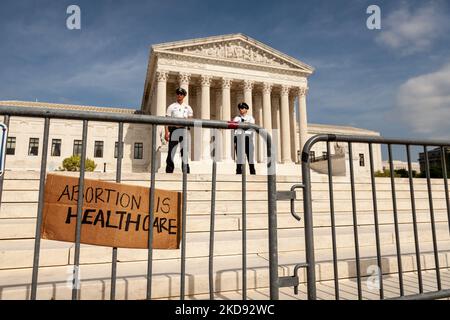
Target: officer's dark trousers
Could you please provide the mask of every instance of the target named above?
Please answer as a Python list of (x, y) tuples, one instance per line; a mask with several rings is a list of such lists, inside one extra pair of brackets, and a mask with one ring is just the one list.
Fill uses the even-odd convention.
[[(182, 145), (183, 137), (182, 133), (185, 129), (183, 128), (169, 127), (169, 131), (170, 135), (169, 138), (169, 143), (168, 152), (166, 160), (166, 173), (173, 173), (174, 169), (174, 164), (172, 156), (172, 154), (174, 158), (178, 144), (180, 144), (180, 151), (182, 162), (182, 170), (184, 173), (184, 164), (183, 159), (184, 161), (183, 152), (186, 150), (183, 150)], [(188, 163), (186, 163), (187, 171), (187, 173), (190, 173), (190, 168)], [(174, 139), (172, 139), (172, 135), (175, 133)]]
[[(255, 174), (256, 174), (254, 163), (254, 158), (253, 156), (254, 152), (253, 139), (253, 135), (248, 135), (243, 134), (245, 137), (245, 154), (249, 164), (250, 174), (254, 175)], [(234, 144), (236, 156), (236, 174), (242, 174), (242, 164), (245, 163), (245, 159), (242, 153), (240, 156), (237, 151), (241, 149), (239, 148), (238, 150), (238, 143), (242, 143), (241, 140), (242, 139), (241, 135), (235, 135), (234, 138)]]

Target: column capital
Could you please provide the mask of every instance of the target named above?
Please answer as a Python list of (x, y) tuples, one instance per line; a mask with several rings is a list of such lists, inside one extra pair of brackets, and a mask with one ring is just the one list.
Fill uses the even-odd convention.
[(209, 87), (211, 84), (212, 80), (212, 76), (208, 75), (201, 75), (200, 82), (201, 82), (201, 86), (204, 87)]
[(250, 80), (244, 80), (244, 90), (248, 91), (252, 91), (254, 86), (254, 81)]
[(263, 93), (267, 93), (265, 94), (269, 93), (270, 94), (272, 90), (273, 84), (264, 82), (263, 85)]
[(157, 71), (156, 72), (156, 80), (159, 82), (163, 81), (166, 82), (168, 78), (168, 71), (163, 70), (159, 70)]
[(186, 73), (179, 73), (178, 76), (178, 80), (181, 86), (182, 85), (188, 85), (190, 81), (191, 75), (192, 74)]
[(222, 88), (225, 89), (230, 89), (231, 87), (232, 79), (228, 78), (222, 78)]
[(290, 87), (291, 86), (286, 85), (282, 85), (281, 88), (281, 96), (285, 96), (289, 95)]
[(298, 87), (297, 90), (297, 94), (300, 96), (306, 96), (308, 92), (309, 88), (307, 87)]

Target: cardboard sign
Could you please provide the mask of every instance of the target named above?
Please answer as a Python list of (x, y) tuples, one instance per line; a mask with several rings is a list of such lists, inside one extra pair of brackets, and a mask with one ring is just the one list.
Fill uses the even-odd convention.
[[(83, 198), (81, 234), (81, 243), (88, 244), (124, 248), (148, 248), (149, 218), (149, 194), (150, 188), (95, 180), (85, 179)], [(45, 188), (42, 231), (42, 238), (46, 239), (75, 242), (77, 213), (78, 187), (78, 178), (48, 173)], [(153, 226), (153, 249), (178, 249), (181, 235), (181, 193), (177, 192), (155, 189), (154, 221)]]

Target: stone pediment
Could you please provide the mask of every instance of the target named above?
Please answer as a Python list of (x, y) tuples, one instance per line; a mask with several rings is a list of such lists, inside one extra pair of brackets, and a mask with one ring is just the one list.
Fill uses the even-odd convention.
[(255, 40), (241, 34), (226, 36), (214, 37), (168, 43), (153, 46), (153, 50), (173, 53), (177, 53), (206, 58), (223, 60), (253, 64), (291, 69), (309, 73), (313, 73), (313, 68), (296, 59), (288, 56)]

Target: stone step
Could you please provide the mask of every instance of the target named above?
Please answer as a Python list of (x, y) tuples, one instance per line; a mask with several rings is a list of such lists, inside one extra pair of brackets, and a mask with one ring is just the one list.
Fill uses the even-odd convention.
[[(117, 263), (116, 298), (130, 300), (145, 299), (147, 283), (146, 275), (147, 269), (147, 262), (139, 262)], [(38, 299), (70, 299), (72, 290), (71, 283), (72, 268), (66, 265), (57, 267), (41, 268), (39, 274), (39, 284), (37, 292)], [(111, 264), (93, 264), (80, 266), (81, 283), (80, 288), (80, 299), (109, 299)], [(180, 264), (179, 260), (170, 260), (154, 261), (153, 266), (152, 288), (153, 298), (166, 298), (172, 296), (179, 295), (180, 281)], [(0, 299), (27, 299), (30, 291), (31, 268), (4, 271), (0, 271)], [(228, 256), (215, 258), (216, 268), (215, 266), (217, 290), (231, 290), (236, 289), (240, 272), (236, 267), (242, 259), (237, 256)], [(208, 285), (207, 258), (197, 258), (186, 261), (186, 293), (191, 294), (208, 292)], [(267, 277), (268, 273), (266, 260), (255, 255), (249, 255), (247, 262), (250, 270), (249, 279), (249, 287), (268, 286)]]
[[(34, 239), (21, 239), (19, 240), (6, 240), (0, 241), (0, 269), (24, 268), (32, 266)], [(42, 240), (41, 245), (41, 266), (53, 266), (72, 261), (74, 256), (74, 244), (56, 241)], [(237, 231), (215, 232), (215, 254), (220, 256), (241, 254), (242, 250), (242, 231)], [(278, 234), (278, 252), (289, 251), (303, 251), (305, 247), (302, 229), (279, 229)], [(186, 257), (200, 257), (209, 255), (209, 232), (187, 233), (186, 252)], [(110, 261), (112, 249), (108, 247), (81, 245), (80, 264), (102, 263)], [(252, 254), (262, 254), (268, 252), (268, 230), (248, 230), (247, 235), (247, 253)], [(354, 248), (353, 227), (338, 227), (336, 231), (338, 248)], [(315, 250), (326, 249), (332, 246), (330, 228), (315, 228), (314, 233)], [(118, 249), (118, 261), (126, 261), (147, 260), (147, 250), (139, 249)], [(375, 234), (372, 226), (360, 226), (358, 230), (359, 242), (360, 247), (375, 246)], [(380, 228), (380, 242), (382, 246), (390, 245), (395, 243), (394, 227), (383, 224)], [(412, 226), (400, 225), (399, 229), (401, 246), (407, 246), (415, 241)], [(436, 227), (437, 240), (441, 249), (447, 249), (441, 245), (450, 240), (447, 224), (437, 222)], [(169, 259), (175, 259), (180, 257), (180, 250), (154, 250), (154, 260)], [(427, 224), (418, 224), (418, 230), (420, 243), (432, 242), (432, 235)]]
[[(337, 248), (338, 270), (338, 279), (354, 278), (357, 276), (356, 265), (355, 252), (353, 248)], [(316, 281), (323, 281), (332, 280), (335, 278), (334, 274), (333, 253), (331, 248), (326, 248), (315, 250), (315, 257), (316, 261), (320, 262), (320, 270), (316, 270)], [(381, 272), (384, 274), (393, 274), (398, 273), (398, 262), (395, 243), (390, 244), (386, 244), (381, 247)], [(374, 272), (370, 269), (378, 265), (375, 245), (374, 246), (361, 247), (359, 251), (360, 255), (360, 270), (362, 276), (370, 276)], [(280, 268), (284, 268), (287, 273), (292, 275), (296, 264), (306, 260), (304, 251), (279, 252), (278, 261)], [(414, 244), (411, 243), (401, 246), (401, 253), (402, 269), (405, 273), (417, 270), (417, 262)], [(422, 271), (435, 270), (435, 260), (433, 246), (432, 242), (420, 242), (420, 261)], [(440, 242), (438, 253), (439, 257), (439, 265), (441, 269), (450, 268), (450, 241)], [(306, 283), (306, 272), (303, 268), (299, 277)], [(259, 256), (269, 259), (268, 253), (264, 253)]]
[[(339, 300), (358, 300), (357, 283), (355, 279), (342, 279), (339, 284)], [(384, 298), (386, 299), (399, 297), (400, 295), (398, 275), (393, 274), (385, 277), (383, 281), (384, 293)], [(307, 284), (301, 283), (298, 287), (298, 295), (295, 295), (293, 289), (285, 287), (279, 289), (279, 300), (307, 300)], [(334, 281), (328, 281), (316, 282), (317, 294), (317, 300), (336, 300), (334, 286)], [(404, 288), (404, 295), (412, 295), (419, 294), (419, 286), (417, 280), (418, 277), (416, 272), (408, 272), (403, 274)], [(270, 289), (267, 287), (247, 290), (246, 295), (248, 300), (270, 300)], [(423, 288), (423, 293), (433, 292), (437, 291), (437, 287), (435, 283), (435, 272), (431, 271), (426, 271), (422, 273), (424, 283)], [(214, 294), (214, 300), (242, 300), (242, 290), (233, 290)], [(377, 288), (362, 285), (362, 300), (380, 300), (379, 291)], [(443, 288), (450, 288), (450, 270), (442, 268), (441, 272)], [(199, 294), (184, 297), (187, 300), (210, 300), (210, 294)], [(367, 283), (368, 277), (364, 277), (361, 283)], [(171, 297), (170, 300), (178, 300), (180, 297)], [(449, 298), (441, 300), (450, 300)]]
[[(0, 219), (5, 218), (31, 218), (36, 217), (37, 211), (37, 201), (33, 202), (5, 202), (1, 203), (0, 212)], [(217, 200), (215, 205), (217, 214), (230, 214), (242, 212), (242, 203), (240, 200), (234, 201), (228, 201)], [(187, 210), (187, 215), (210, 215), (211, 205), (210, 201), (196, 201), (188, 199)], [(268, 213), (268, 202), (264, 200), (252, 200), (247, 202), (247, 213), (251, 214), (256, 213)], [(330, 208), (329, 200), (317, 200), (313, 199), (312, 204), (313, 213), (324, 212), (329, 212)], [(335, 212), (348, 212), (352, 207), (351, 198), (344, 200), (334, 200)], [(373, 200), (358, 200), (356, 203), (357, 212), (373, 211)], [(392, 211), (392, 200), (381, 200), (377, 199), (378, 212), (388, 211)], [(277, 212), (282, 213), (290, 212), (290, 201), (277, 201)], [(397, 201), (397, 207), (398, 211), (411, 211), (411, 200), (405, 200)], [(433, 207), (436, 211), (443, 210), (447, 210), (447, 205), (445, 199), (439, 200), (434, 199), (433, 203)], [(416, 200), (416, 210), (429, 210), (429, 200)], [(295, 201), (295, 209), (298, 214), (303, 212), (303, 201)]]
[[(39, 191), (39, 180), (4, 180), (4, 190), (13, 191), (23, 190), (32, 191)], [(241, 181), (216, 181), (216, 190), (221, 191), (231, 191), (240, 190), (242, 185)], [(156, 181), (156, 186), (157, 188), (181, 191), (182, 189), (182, 181)], [(201, 191), (210, 190), (211, 188), (211, 181), (189, 181), (188, 186), (189, 190)], [(256, 181), (252, 182), (247, 182), (247, 189), (250, 191), (256, 191), (267, 190), (267, 185), (266, 181)], [(137, 185), (146, 187), (150, 187), (150, 180), (144, 180), (137, 181), (133, 180), (125, 180), (120, 183), (130, 185)], [(289, 182), (277, 182), (277, 188), (288, 189), (293, 185)], [(115, 180), (105, 180), (111, 182), (115, 182)]]
[[(39, 191), (39, 180), (4, 180), (3, 191)], [(217, 181), (215, 189), (219, 192), (234, 191), (240, 192), (242, 185), (241, 181)], [(156, 187), (162, 189), (166, 189), (178, 191), (182, 191), (182, 181), (174, 181), (156, 180)], [(194, 180), (188, 182), (188, 191), (209, 191), (211, 188), (211, 181), (200, 181)], [(350, 197), (351, 187), (349, 181), (339, 183), (333, 183), (333, 190), (337, 195), (341, 194)], [(355, 184), (356, 195), (372, 195), (372, 186), (369, 179), (364, 182)], [(319, 196), (329, 194), (328, 181), (311, 183), (312, 191)], [(266, 181), (248, 181), (246, 185), (247, 191), (254, 191), (267, 192), (267, 185)], [(428, 188), (424, 180), (414, 184), (415, 196), (424, 198), (428, 197)], [(377, 183), (376, 186), (377, 195), (381, 197), (391, 197), (391, 185), (384, 183)], [(396, 182), (396, 194), (401, 197), (409, 197), (410, 191), (410, 187), (408, 183), (401, 182), (401, 183)], [(445, 191), (443, 183), (432, 185), (433, 196), (445, 198)], [(121, 183), (131, 185), (138, 185), (146, 187), (150, 187), (150, 181), (145, 181), (125, 180)], [(289, 190), (293, 184), (289, 182), (283, 182), (277, 181), (277, 190)], [(111, 182), (115, 182), (115, 180), (107, 180)], [(297, 193), (301, 196), (301, 192)]]
[[(216, 212), (228, 214), (242, 212), (242, 205), (241, 201), (216, 201)], [(210, 202), (204, 201), (194, 201), (188, 201), (187, 211), (192, 214), (210, 214)], [(252, 201), (247, 201), (247, 213), (263, 213), (267, 214), (268, 210), (268, 205), (267, 201), (254, 200)], [(313, 213), (320, 212), (329, 212), (330, 204), (329, 200), (318, 200), (312, 199), (312, 207)], [(334, 199), (334, 206), (335, 212), (348, 212), (352, 207), (352, 203), (351, 199), (342, 200)], [(373, 210), (373, 200), (357, 200), (356, 207), (357, 212)], [(391, 200), (377, 200), (377, 206), (379, 211), (392, 211), (393, 204)], [(277, 212), (290, 212), (290, 201), (277, 201)], [(397, 210), (411, 210), (411, 201), (406, 199), (402, 201), (397, 201)], [(447, 210), (447, 202), (434, 199), (432, 207), (436, 210)], [(428, 200), (424, 201), (415, 200), (416, 210), (429, 210), (429, 204)], [(303, 203), (300, 201), (295, 201), (295, 209), (297, 213), (303, 213)]]
[[(20, 190), (39, 191), (39, 177), (36, 179), (5, 179), (3, 187), (4, 190), (16, 191)], [(216, 184), (217, 191), (232, 191), (241, 189), (242, 184), (240, 179), (231, 180), (227, 179), (219, 179)], [(157, 176), (156, 187), (161, 189), (182, 190), (182, 179), (168, 180)], [(208, 180), (206, 177), (200, 180), (188, 179), (188, 189), (198, 191), (211, 189), (211, 176)], [(251, 177), (246, 184), (248, 191), (254, 191), (267, 190), (267, 179), (252, 180)], [(333, 187), (334, 191), (344, 191), (351, 192), (351, 187), (349, 181), (334, 181)], [(427, 192), (428, 190), (426, 179), (414, 179), (414, 190), (418, 192)], [(366, 191), (371, 192), (372, 188), (370, 178), (355, 184), (356, 191)], [(400, 179), (396, 179), (396, 191), (401, 192), (409, 192), (410, 188), (408, 180)], [(328, 180), (313, 182), (311, 186), (313, 191), (328, 191)], [(294, 183), (299, 183), (300, 180), (287, 181), (277, 180), (277, 189), (284, 190), (289, 190)], [(140, 180), (133, 180), (121, 179), (123, 184), (146, 186), (150, 186), (150, 180), (146, 179)], [(376, 190), (381, 192), (383, 191), (390, 192), (391, 188), (390, 179), (387, 184), (385, 180), (379, 181), (377, 177)], [(432, 183), (432, 190), (438, 192), (445, 192), (444, 185), (442, 180), (434, 180)], [(105, 181), (115, 182), (115, 178), (111, 179), (101, 179)]]
[[(26, 181), (34, 181), (33, 188), (38, 188), (40, 176), (39, 172), (29, 171), (31, 172), (16, 172), (6, 171), (4, 180), (6, 185), (11, 182), (11, 185), (20, 186), (24, 187), (23, 183)], [(125, 184), (138, 184), (146, 186), (150, 186), (150, 173), (146, 174), (136, 174), (138, 175), (122, 172), (121, 182)], [(156, 183), (165, 183), (169, 186), (175, 184), (181, 184), (183, 178), (181, 173), (168, 174), (162, 173), (156, 173)], [(212, 175), (200, 174), (189, 174), (187, 177), (188, 184), (192, 184), (201, 183), (210, 185), (212, 180)], [(106, 174), (85, 172), (85, 178), (88, 179), (115, 182), (116, 180), (116, 175), (108, 173)], [(233, 183), (240, 184), (242, 180), (242, 176), (233, 174), (227, 175), (218, 174), (216, 177), (217, 184), (226, 183)], [(251, 184), (256, 184), (267, 185), (267, 175), (246, 175), (246, 181)], [(279, 176), (277, 179), (277, 183), (288, 184), (298, 183), (302, 178), (295, 176)], [(79, 172), (46, 172), (49, 173), (74, 177), (79, 178)], [(324, 180), (320, 179), (317, 182)], [(339, 180), (335, 181), (339, 183)]]
[[(0, 214), (0, 299), (25, 299), (29, 294), (34, 244), (35, 222), (39, 181), (39, 172), (6, 172)], [(219, 293), (240, 291), (241, 279), (241, 249), (242, 229), (241, 177), (232, 175), (219, 175), (217, 187), (215, 247), (215, 286)], [(188, 175), (188, 190), (186, 264), (188, 275), (187, 280), (187, 294), (202, 295), (208, 292), (208, 267), (211, 182), (210, 175)], [(248, 176), (247, 229), (248, 276), (249, 289), (254, 290), (269, 287), (268, 274), (267, 188), (267, 176)], [(43, 240), (40, 255), (40, 283), (38, 297), (44, 299), (69, 299), (71, 295), (70, 281), (75, 250), (73, 243)], [(329, 208), (328, 179), (322, 175), (312, 175), (314, 231), (318, 279), (325, 283), (333, 278)], [(349, 181), (348, 177), (334, 177), (337, 243), (339, 262), (339, 278), (346, 281), (355, 275), (352, 205)], [(82, 245), (80, 260), (82, 279), (82, 299), (108, 299), (111, 267), (112, 248)], [(304, 239), (303, 221), (297, 222), (290, 216), (290, 201), (277, 201), (279, 268), (280, 275), (292, 275), (295, 263), (304, 262)], [(138, 249), (118, 249), (118, 267), (117, 298), (122, 299), (145, 299), (148, 250)], [(372, 196), (370, 179), (356, 177), (358, 228), (363, 275), (367, 273), (367, 267), (376, 263)], [(390, 178), (377, 178), (377, 189), (383, 271), (394, 277), (397, 269), (396, 251), (392, 207)], [(173, 298), (179, 295), (180, 250), (155, 250), (153, 255), (155, 272), (153, 288), (155, 298)], [(415, 267), (414, 240), (408, 179), (396, 179), (396, 190), (403, 268), (407, 272), (413, 272)], [(414, 179), (420, 245), (423, 269), (430, 270), (434, 268), (434, 260), (426, 179)], [(439, 179), (432, 179), (433, 200), (441, 268), (448, 268), (450, 243), (448, 220), (443, 181)], [(181, 174), (157, 174), (157, 188), (181, 190)], [(149, 186), (149, 174), (124, 174), (124, 183)], [(279, 176), (277, 180), (277, 190), (289, 190), (290, 186), (301, 181), (297, 176)], [(115, 181), (115, 173), (87, 173), (86, 177)], [(302, 192), (298, 191), (295, 210), (300, 216), (303, 211)], [(305, 275), (302, 269), (299, 277), (304, 283)], [(79, 173), (66, 173), (75, 177)]]
[[(147, 282), (146, 276), (147, 270), (147, 262), (119, 262), (117, 266), (116, 298), (132, 300), (137, 299), (145, 299)], [(37, 299), (70, 299), (71, 295), (72, 266), (67, 265), (58, 267), (40, 268)], [(80, 299), (109, 299), (111, 266), (109, 263), (80, 265)], [(157, 299), (167, 299), (179, 296), (180, 280), (180, 260), (153, 261), (152, 298)], [(218, 256), (214, 258), (214, 289), (217, 294), (241, 290), (242, 282), (242, 263), (241, 256)], [(29, 298), (31, 271), (30, 267), (25, 269), (0, 270), (0, 299), (25, 299)], [(208, 279), (208, 258), (203, 257), (186, 260), (186, 295), (205, 295), (209, 292)], [(268, 259), (260, 255), (248, 254), (247, 259), (247, 286), (249, 290), (269, 287)], [(325, 283), (326, 279), (334, 279), (330, 261), (317, 254), (316, 277), (320, 284)], [(338, 263), (341, 289), (345, 288), (347, 280), (354, 281), (355, 269), (350, 260), (343, 260)], [(397, 258), (393, 255), (384, 254), (383, 259), (383, 281), (388, 284), (397, 271), (395, 268), (389, 269), (385, 267), (397, 264)], [(415, 255), (405, 252), (402, 256), (402, 264), (406, 277), (415, 270)], [(433, 253), (424, 251), (422, 254), (424, 275), (432, 282), (434, 265), (428, 265), (428, 261), (433, 261)], [(289, 262), (284, 258), (285, 262), (281, 263), (278, 270), (279, 276), (292, 276), (292, 270), (299, 261)], [(442, 275), (447, 278), (449, 265), (450, 251), (440, 252), (439, 257)], [(374, 257), (371, 253), (362, 249), (361, 254), (361, 265), (367, 265), (373, 263)], [(301, 284), (305, 283), (305, 270), (300, 270), (299, 279)], [(362, 267), (362, 276), (370, 276), (366, 269)], [(296, 252), (285, 253), (292, 259), (296, 256)], [(331, 295), (335, 292), (332, 286), (326, 291)], [(363, 287), (367, 287), (365, 279), (362, 279)], [(448, 289), (448, 278), (444, 283)]]
[[(38, 193), (34, 191), (4, 191), (3, 196), (2, 205), (9, 203), (30, 203), (37, 202), (38, 198)], [(223, 206), (229, 209), (241, 208), (241, 192), (221, 192), (216, 194), (216, 209), (220, 211)], [(203, 191), (199, 192), (195, 191), (191, 192), (188, 191), (187, 197), (188, 205), (197, 207), (201, 205), (204, 208), (210, 208), (211, 194)], [(267, 208), (267, 194), (263, 192), (249, 192), (247, 195), (247, 202), (249, 207), (252, 205), (265, 205)], [(324, 194), (320, 195), (312, 194), (312, 203), (314, 211), (320, 209), (325, 205), (329, 205), (329, 200), (328, 195)], [(351, 203), (351, 195), (344, 194), (340, 198), (335, 196), (334, 203), (337, 211), (348, 207), (348, 203)], [(374, 205), (371, 197), (355, 197), (357, 210), (363, 210)], [(442, 209), (447, 208), (446, 198), (442, 197), (433, 196), (433, 206), (437, 209)], [(392, 208), (392, 198), (385, 198), (377, 197), (378, 207), (382, 209)], [(402, 209), (411, 207), (411, 201), (409, 197), (398, 197), (396, 202), (399, 209)], [(416, 207), (420, 209), (429, 208), (429, 198), (422, 198), (416, 197)], [(288, 201), (277, 201), (280, 206), (289, 202)], [(301, 202), (301, 197), (296, 201)], [(230, 199), (235, 199), (235, 201), (230, 202)]]
[[(4, 190), (2, 196), (2, 203), (15, 202), (33, 202), (38, 201), (39, 194), (37, 190)], [(216, 201), (228, 201), (232, 199), (242, 200), (242, 194), (241, 187), (234, 191), (224, 190), (216, 192)], [(188, 187), (187, 196), (188, 201), (211, 201), (211, 191), (207, 189), (208, 190), (191, 191)], [(269, 193), (265, 190), (248, 190), (246, 196), (248, 201), (257, 200), (267, 200)], [(356, 201), (363, 201), (372, 200), (372, 193), (369, 191), (358, 191), (354, 193)], [(351, 199), (351, 195), (350, 191), (334, 191), (333, 196), (337, 201)], [(328, 200), (330, 197), (328, 191), (312, 191), (312, 198), (315, 200)], [(396, 191), (396, 197), (398, 202), (406, 201), (410, 203), (410, 195), (409, 191)], [(377, 191), (376, 198), (381, 201), (393, 199), (390, 191)], [(416, 191), (414, 194), (416, 201), (428, 201), (428, 192), (424, 191)], [(436, 201), (446, 201), (445, 192), (433, 191), (432, 198)], [(296, 193), (298, 201), (303, 198), (302, 192), (298, 191)], [(173, 187), (169, 190), (181, 191), (181, 189), (177, 190)]]
[[(0, 220), (0, 240), (11, 239), (25, 239), (34, 238), (36, 230), (36, 218), (6, 218)], [(216, 214), (215, 223), (215, 229), (217, 232), (242, 230), (242, 214)], [(200, 215), (188, 215), (187, 226), (187, 232), (206, 232), (210, 230), (210, 216)], [(297, 222), (290, 213), (277, 213), (277, 225), (278, 229), (303, 228), (303, 220)], [(261, 214), (252, 214), (247, 216), (247, 230), (266, 230), (268, 226), (268, 219), (267, 215)], [(351, 212), (338, 212), (335, 216), (335, 226), (353, 226), (353, 217)], [(331, 227), (330, 213), (319, 213), (314, 215), (314, 225), (317, 227)], [(358, 212), (358, 225), (374, 225), (374, 218), (372, 212)], [(394, 224), (394, 217), (392, 212), (380, 212), (378, 215), (379, 224)], [(412, 224), (412, 212), (402, 211), (398, 213), (398, 220), (400, 224)], [(416, 213), (417, 223), (430, 223), (430, 212), (421, 210)], [(443, 210), (435, 211), (434, 217), (436, 222), (446, 223), (448, 220), (447, 212)]]
[[(5, 181), (10, 180), (39, 180), (40, 175), (39, 171), (15, 171), (5, 170)], [(150, 173), (140, 173), (122, 172), (122, 181), (145, 181), (149, 183)], [(89, 179), (94, 179), (115, 181), (116, 177), (115, 172), (86, 172), (85, 177)], [(182, 173), (165, 174), (167, 173), (156, 173), (156, 181), (182, 181)], [(217, 181), (233, 182), (237, 182), (241, 181), (241, 176), (232, 174), (217, 174)], [(278, 182), (287, 182), (298, 183), (301, 179), (300, 171), (298, 175), (281, 175), (276, 177)], [(188, 174), (188, 182), (195, 181), (211, 181), (211, 174)], [(328, 179), (327, 175), (312, 173), (311, 178), (312, 183), (328, 183)], [(247, 175), (247, 180), (251, 182), (266, 182), (268, 177), (262, 173), (257, 175)], [(356, 184), (370, 184), (370, 178), (366, 176), (360, 176), (356, 175), (354, 180)], [(347, 184), (351, 181), (349, 177), (334, 176), (333, 181), (338, 184), (341, 183)], [(376, 177), (377, 184), (384, 184), (390, 186), (391, 182), (389, 177)], [(79, 172), (66, 172), (54, 171), (49, 173), (60, 174), (75, 177), (79, 177)], [(427, 183), (425, 178), (413, 178), (414, 185), (421, 185), (426, 186)], [(409, 185), (409, 178), (395, 178), (396, 184), (403, 185)], [(443, 179), (430, 179), (432, 185), (443, 185)]]
[[(6, 239), (19, 239), (34, 238), (36, 230), (36, 218), (17, 218), (15, 219), (0, 219), (0, 241)], [(236, 216), (225, 216), (221, 215), (216, 218), (215, 225), (216, 231), (227, 231), (240, 230), (240, 218)], [(210, 227), (210, 218), (202, 216), (190, 216), (187, 222), (187, 233), (193, 232), (208, 231)]]

